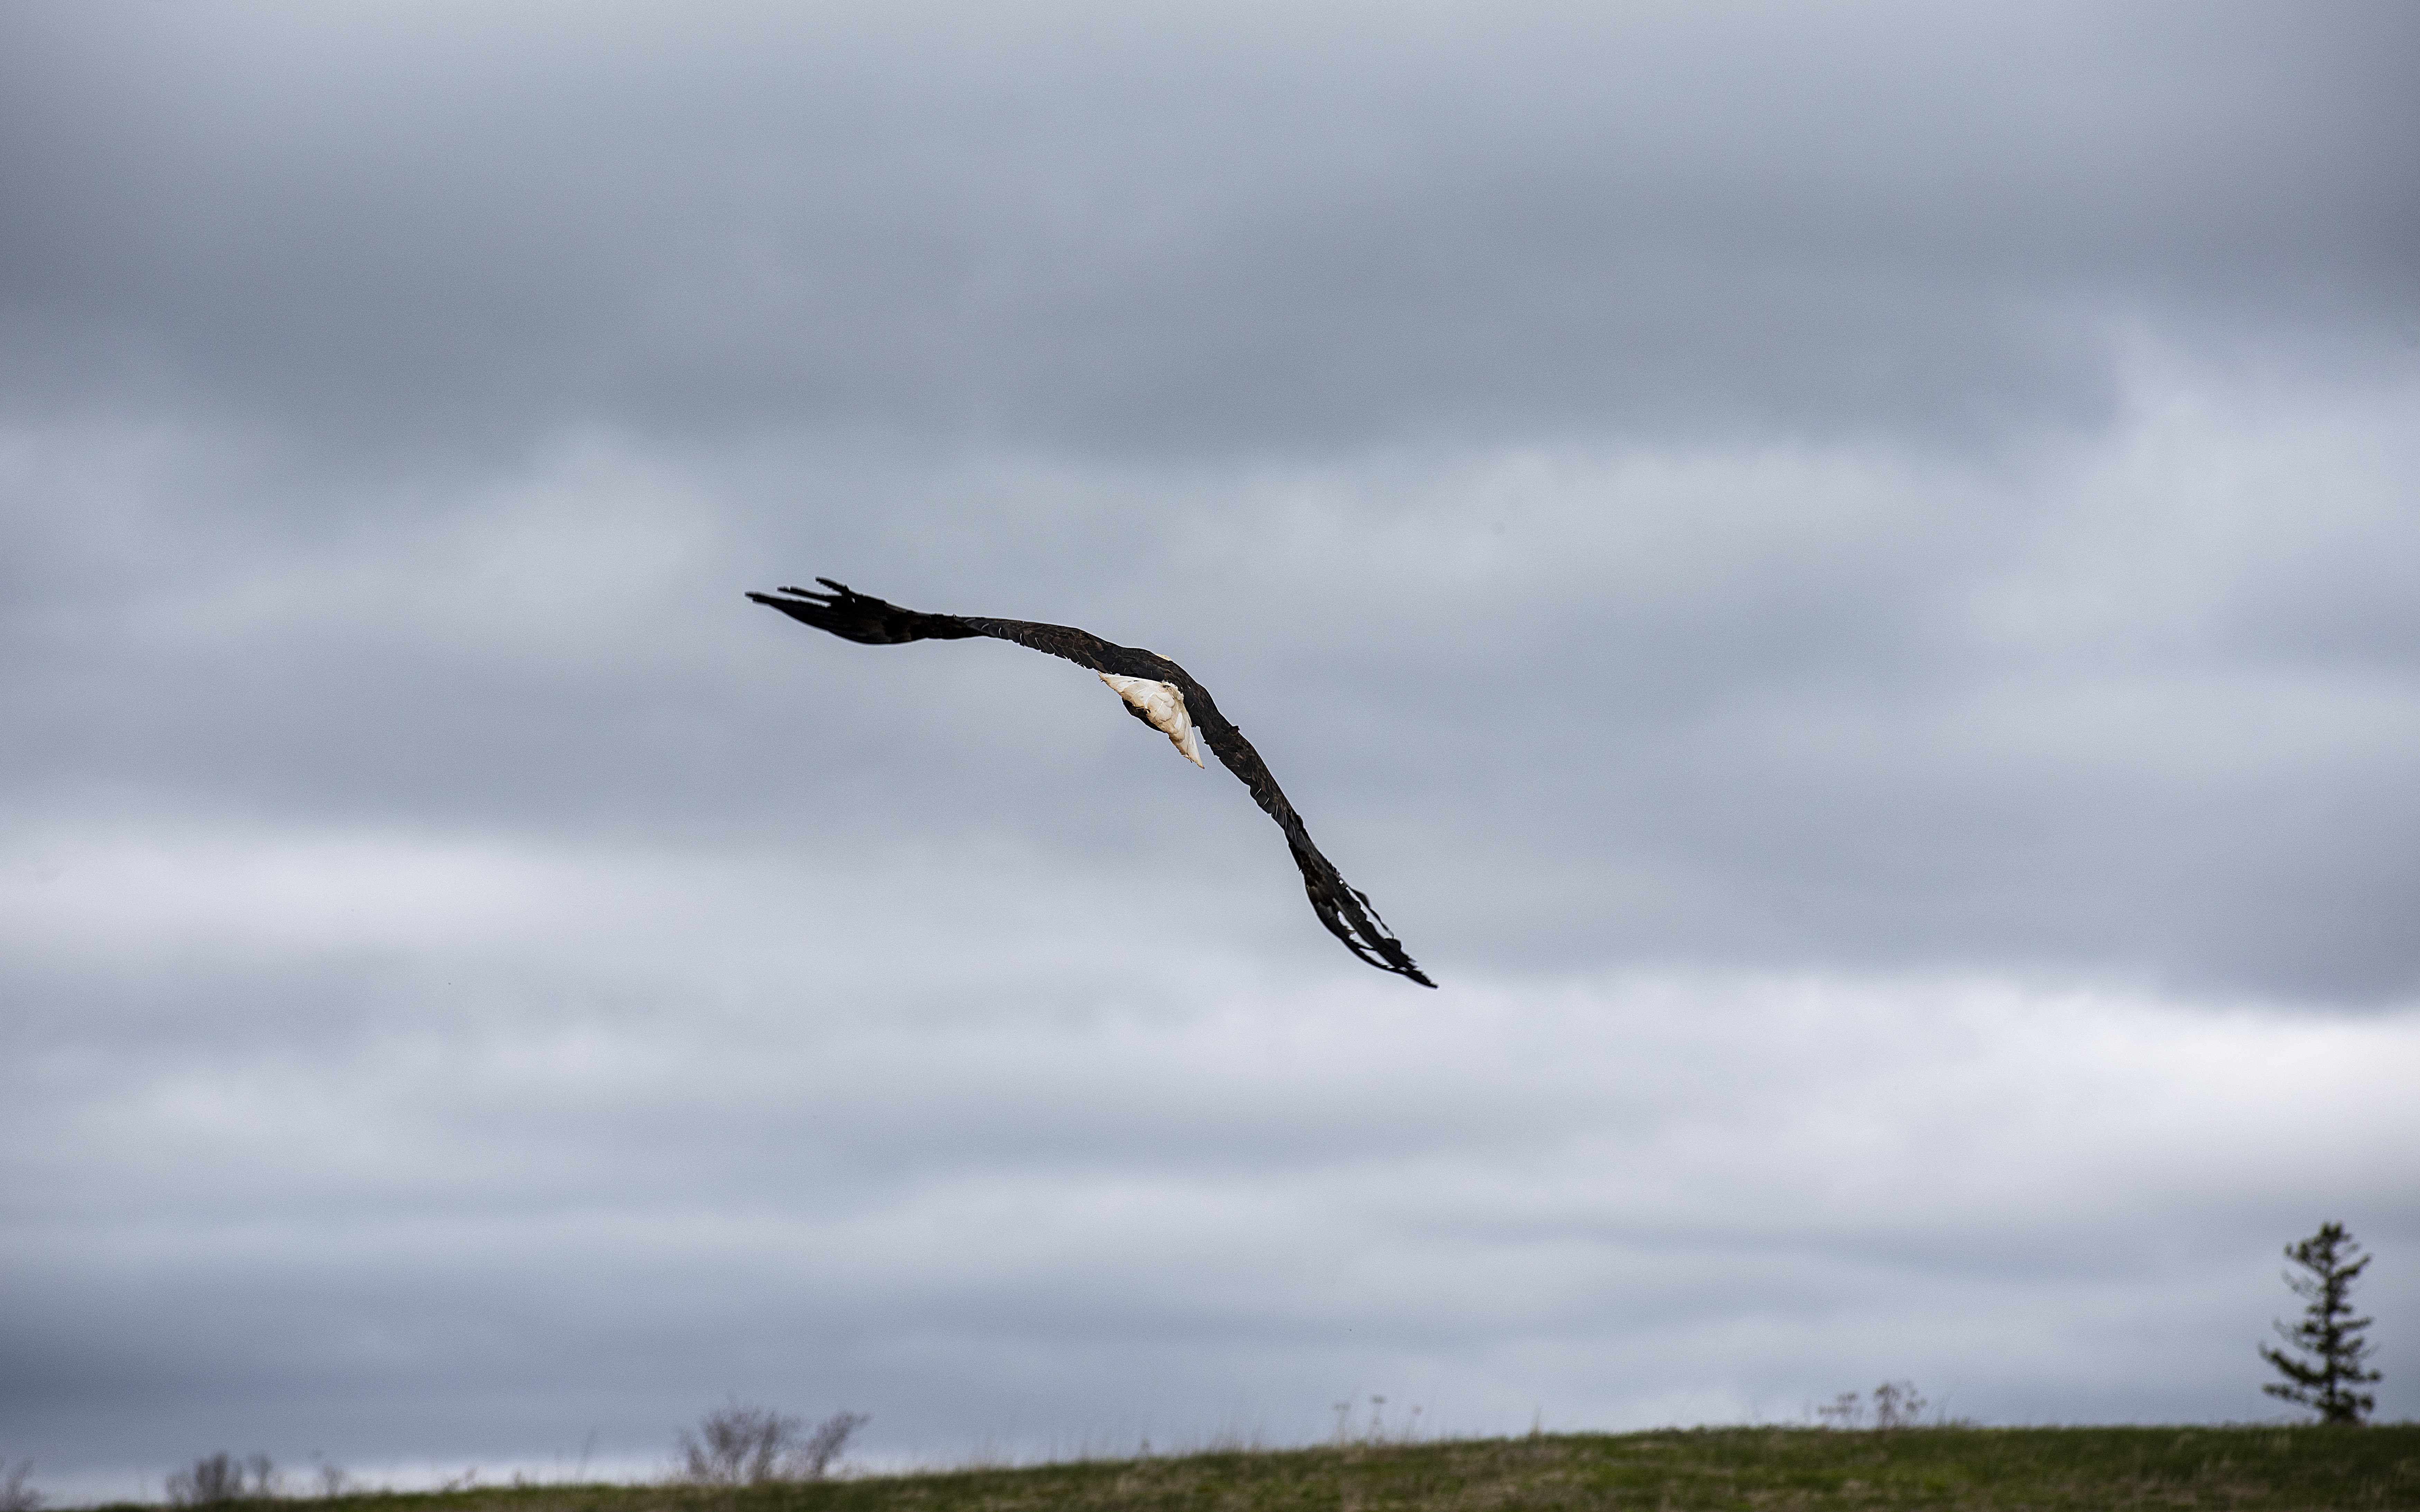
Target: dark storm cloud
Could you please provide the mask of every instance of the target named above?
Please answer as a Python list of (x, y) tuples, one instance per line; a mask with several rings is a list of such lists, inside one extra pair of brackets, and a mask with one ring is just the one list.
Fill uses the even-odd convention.
[(1760, 432), (1968, 437), (2109, 416), (2114, 321), (2216, 349), (2303, 347), (2378, 364), (2420, 309), (2420, 207), (2400, 146), (2420, 132), (2399, 66), (2420, 40), (2400, 7), (2192, 7), (1947, 13), (1918, 8), (1752, 8), (1712, 19), (1579, 8), (1153, 17), (1074, 6), (983, 20), (949, 10), (520, 9), (503, 20), (441, 10), (17, 11), (8, 23), (7, 380), (19, 404), (116, 408), (132, 399), (335, 440), (499, 441), (599, 418), (660, 433), (811, 425), (1114, 451), (1307, 450), (1406, 438)]

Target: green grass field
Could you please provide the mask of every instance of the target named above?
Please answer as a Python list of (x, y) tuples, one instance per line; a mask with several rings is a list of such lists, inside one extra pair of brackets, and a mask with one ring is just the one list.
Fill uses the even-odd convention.
[(918, 1473), (729, 1489), (652, 1486), (555, 1486), (343, 1497), (313, 1504), (332, 1512), (1014, 1512), (1045, 1509), (1428, 1509), (1536, 1508), (1755, 1509), (1836, 1508), (2085, 1509), (2420, 1508), (2420, 1424), (2349, 1429), (2255, 1427), (1931, 1428), (1866, 1432), (1747, 1427), (1240, 1452)]

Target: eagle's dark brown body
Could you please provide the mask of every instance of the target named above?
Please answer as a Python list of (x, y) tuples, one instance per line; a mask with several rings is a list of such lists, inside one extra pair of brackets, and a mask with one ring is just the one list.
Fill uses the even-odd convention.
[(1302, 822), (1248, 738), (1219, 712), (1212, 696), (1180, 666), (1152, 652), (1114, 644), (1080, 629), (1040, 623), (918, 612), (855, 592), (831, 579), (818, 579), (829, 594), (784, 586), (774, 594), (749, 593), (749, 597), (815, 627), (861, 643), (880, 644), (980, 637), (1001, 639), (1061, 657), (1097, 672), (1168, 683), (1179, 688), (1201, 737), (1283, 830), (1311, 903), (1325, 926), (1366, 963), (1428, 986), (1435, 986), (1385, 928), (1366, 896), (1352, 888), (1311, 841)]

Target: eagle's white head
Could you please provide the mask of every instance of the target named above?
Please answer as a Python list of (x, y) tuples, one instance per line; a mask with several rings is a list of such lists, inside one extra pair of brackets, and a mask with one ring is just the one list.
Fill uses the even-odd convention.
[(1098, 674), (1126, 703), (1140, 713), (1152, 726), (1165, 733), (1178, 751), (1199, 767), (1202, 766), (1195, 730), (1190, 720), (1181, 689), (1169, 683), (1102, 672)]

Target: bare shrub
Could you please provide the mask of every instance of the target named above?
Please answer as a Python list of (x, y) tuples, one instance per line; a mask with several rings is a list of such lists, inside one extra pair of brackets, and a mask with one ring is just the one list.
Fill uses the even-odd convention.
[[(1406, 1444), (1419, 1442), (1423, 1408), (1415, 1404), (1397, 1427), (1390, 1428), (1383, 1416), (1389, 1398), (1374, 1394), (1367, 1398), (1369, 1409), (1365, 1425), (1357, 1432), (1352, 1424), (1353, 1402), (1349, 1400), (1331, 1404), (1337, 1415), (1334, 1441), (1337, 1446)], [(1533, 1437), (1542, 1430), (1533, 1425)]]
[(1903, 1380), (1897, 1382), (1885, 1382), (1875, 1389), (1873, 1396), (1876, 1429), (1886, 1431), (1919, 1427), (1922, 1413), (1928, 1404), (1926, 1398), (1919, 1394), (1912, 1381)]
[[(1870, 1395), (1874, 1428), (1882, 1432), (1918, 1427), (1928, 1402), (1910, 1381), (1902, 1380), (1895, 1382), (1887, 1381), (1876, 1387)], [(1814, 1408), (1814, 1414), (1823, 1427), (1837, 1430), (1855, 1430), (1865, 1427), (1868, 1400), (1857, 1392), (1841, 1392), (1829, 1405)]]
[(171, 1474), (166, 1483), (167, 1495), (174, 1505), (190, 1506), (278, 1495), (278, 1478), (273, 1461), (267, 1455), (256, 1453), (246, 1462), (224, 1452), (197, 1458), (190, 1468)]
[(694, 1431), (683, 1429), (676, 1443), (682, 1460), (680, 1478), (697, 1485), (722, 1486), (758, 1485), (775, 1481), (822, 1479), (847, 1443), (869, 1419), (863, 1414), (843, 1410), (801, 1436), (801, 1420), (771, 1410), (735, 1402), (707, 1413)]
[(850, 1439), (870, 1420), (867, 1414), (845, 1410), (833, 1414), (815, 1427), (793, 1453), (789, 1466), (791, 1479), (822, 1480)]
[(26, 1458), (10, 1466), (0, 1460), (0, 1512), (39, 1512), (44, 1498), (28, 1484), (33, 1467), (31, 1459)]
[(777, 1478), (778, 1468), (799, 1425), (799, 1420), (769, 1410), (744, 1406), (737, 1402), (706, 1413), (695, 1430), (681, 1429), (677, 1443), (685, 1463), (681, 1477), (694, 1484), (727, 1486), (761, 1484)]

